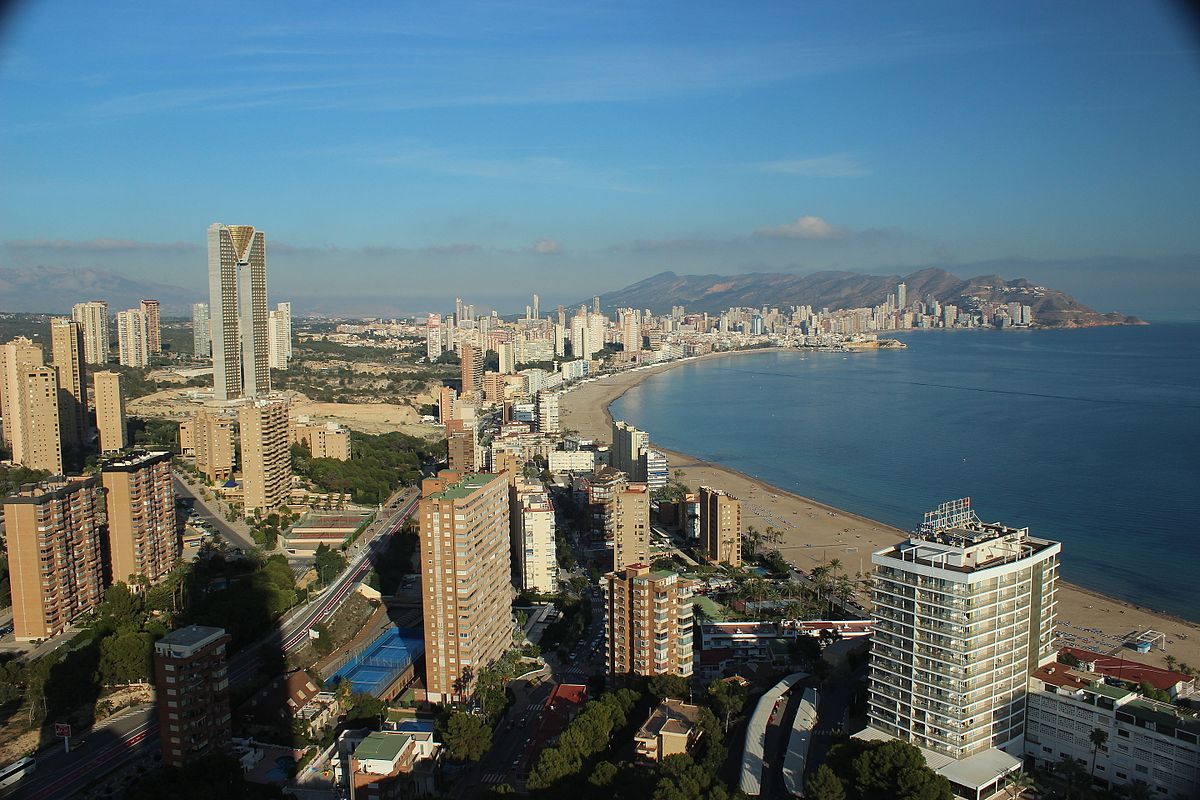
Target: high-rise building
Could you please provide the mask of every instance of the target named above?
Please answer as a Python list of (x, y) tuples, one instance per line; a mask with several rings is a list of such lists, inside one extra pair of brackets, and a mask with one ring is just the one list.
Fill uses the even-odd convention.
[(556, 558), (555, 511), (548, 494), (542, 486), (519, 483), (514, 487), (516, 515), (512, 521), (514, 564), (518, 587), (524, 590), (547, 594), (557, 592), (558, 567)]
[(620, 315), (621, 341), (625, 352), (635, 352), (640, 350), (642, 346), (641, 323), (639, 314), (636, 310), (622, 309)]
[(650, 494), (645, 483), (631, 483), (620, 488), (614, 492), (612, 505), (614, 544), (614, 570), (620, 570), (632, 564), (648, 563), (650, 556), (649, 550), (650, 534)]
[(225, 650), (232, 638), (221, 628), (192, 625), (170, 632), (156, 642), (154, 663), (159, 729), (164, 765), (178, 768), (206, 755), (223, 752), (229, 748), (231, 736), (231, 715)]
[(437, 361), (443, 353), (443, 338), (441, 322), (441, 316), (438, 314), (428, 314), (426, 324), (426, 358), (431, 363)]
[(537, 424), (538, 431), (542, 433), (557, 433), (561, 432), (560, 413), (560, 395), (556, 392), (544, 389), (539, 391), (536, 396)]
[(623, 421), (613, 420), (611, 432), (610, 464), (613, 468), (624, 472), (634, 480), (645, 481), (645, 476), (641, 469), (639, 460), (644, 450), (649, 447), (649, 434)]
[(118, 341), (119, 363), (124, 366), (135, 367), (146, 367), (149, 363), (149, 352), (146, 315), (139, 309), (131, 309), (117, 313), (116, 320)]
[(3, 396), (4, 438), (11, 448), (13, 461), (29, 468), (49, 471), (53, 476), (63, 473), (62, 447), (60, 427), (58, 373), (55, 368), (44, 366), (42, 348), (24, 337), (19, 337), (0, 347), (0, 392)]
[(244, 513), (249, 514), (256, 510), (268, 511), (285, 503), (289, 495), (291, 480), (289, 426), (289, 403), (285, 400), (271, 400), (259, 399), (238, 408), (241, 457), (241, 467)]
[(419, 514), (427, 694), (431, 702), (450, 702), (471, 696), (476, 677), (511, 647), (512, 635), (509, 540), (509, 486), (505, 475), (477, 474), (462, 476), (452, 471), (445, 471), (423, 483)]
[(453, 420), (445, 426), (447, 441), (448, 464), (449, 469), (462, 473), (474, 472), (477, 466), (475, 454), (476, 448), (476, 438), (474, 426), (461, 420)]
[(107, 364), (110, 354), (109, 309), (108, 304), (102, 301), (89, 301), (84, 303), (75, 304), (72, 309), (72, 318), (81, 324), (83, 329), (85, 361), (89, 364)]
[(700, 506), (699, 522), (700, 528), (700, 543), (709, 561), (716, 563), (726, 562), (732, 567), (738, 567), (742, 564), (741, 553), (741, 501), (723, 491), (702, 485), (699, 490)]
[(22, 487), (17, 493), (4, 499), (4, 506), (14, 629), (18, 642), (47, 638), (62, 633), (77, 616), (95, 607), (102, 599), (104, 580), (102, 553), (105, 494), (97, 475), (83, 478), (56, 478)]
[(287, 370), (292, 353), (292, 319), (290, 302), (277, 303), (276, 309), (269, 312), (268, 328), (269, 350), (269, 364), (272, 369)]
[(210, 357), (212, 353), (212, 344), (209, 311), (208, 303), (194, 303), (192, 307), (193, 352), (196, 357)]
[(136, 585), (138, 577), (143, 577), (153, 585), (166, 577), (181, 555), (181, 532), (175, 502), (171, 465), (172, 454), (168, 452), (151, 453), (140, 451), (107, 460), (101, 464), (102, 483), (106, 491), (108, 559), (110, 581)]
[(516, 373), (516, 360), (515, 347), (512, 342), (504, 342), (499, 344), (497, 349), (498, 357), (498, 372), (504, 375)]
[(192, 423), (193, 448), (197, 470), (203, 474), (210, 484), (226, 483), (233, 475), (235, 463), (235, 440), (234, 423), (231, 417), (214, 414), (206, 411), (199, 411), (194, 417)]
[(603, 578), (607, 610), (605, 621), (606, 656), (608, 672), (612, 676), (635, 675), (649, 676), (663, 674), (687, 677), (693, 673), (693, 621), (691, 584), (670, 571), (653, 571), (647, 564), (634, 564), (607, 574)]
[(645, 482), (651, 491), (655, 491), (666, 486), (669, 479), (670, 469), (669, 460), (664, 452), (651, 447), (646, 447), (641, 452), (638, 458), (637, 465), (635, 472), (638, 477)]
[[(1053, 629), (1060, 544), (1031, 537), (1027, 529), (1014, 529), (998, 523), (982, 524), (966, 499), (947, 503), (927, 515), (920, 531), (902, 542), (873, 553), (875, 623), (871, 655), (868, 737), (895, 737), (960, 762), (991, 750), (989, 782), (996, 780), (995, 748), (1020, 758), (1022, 752), (1028, 675), (1054, 658)], [(1019, 767), (1019, 760), (1008, 758), (1006, 766)]]
[(253, 397), (270, 390), (270, 379), (265, 234), (251, 226), (230, 226), (214, 223), (208, 227), (208, 261), (212, 347), (214, 366), (214, 394), (219, 400)]
[(162, 350), (160, 310), (159, 300), (149, 299), (141, 299), (139, 309), (145, 316), (147, 346), (150, 354), (161, 354)]
[(60, 432), (64, 446), (79, 448), (87, 441), (87, 382), (82, 325), (70, 318), (56, 317), (51, 319), (51, 349), (52, 363), (58, 374), (58, 402), (60, 422)]
[(597, 311), (587, 316), (587, 353), (581, 357), (590, 358), (606, 347), (606, 334), (608, 319)]
[(472, 397), (482, 392), (482, 383), (484, 367), (484, 354), (482, 348), (475, 344), (463, 343), (461, 354), (461, 396), (466, 397)]
[(100, 452), (104, 453), (120, 451), (127, 446), (127, 429), (125, 405), (121, 385), (121, 374), (109, 371), (95, 372), (93, 376), (94, 383), (93, 387)]
[(907, 308), (907, 288), (905, 283), (898, 284), (896, 293), (898, 310), (902, 311)]
[(533, 319), (540, 319), (540, 299), (538, 294), (534, 293), (532, 296), (532, 311)]
[(438, 421), (444, 425), (455, 418), (455, 405), (457, 401), (456, 391), (451, 387), (447, 386), (442, 386), (439, 391), (438, 398), (438, 402), (439, 414)]

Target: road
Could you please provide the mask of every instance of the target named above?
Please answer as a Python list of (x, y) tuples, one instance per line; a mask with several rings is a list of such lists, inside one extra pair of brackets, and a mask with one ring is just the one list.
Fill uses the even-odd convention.
[[(64, 752), (61, 745), (56, 745), (37, 757), (37, 766), (33, 774), (18, 786), (12, 797), (33, 800), (46, 800), (69, 797), (123, 766), (140, 757), (147, 757), (158, 751), (158, 725), (153, 705), (131, 712), (75, 738), (71, 753)], [(122, 787), (114, 787), (115, 797), (123, 793)]]
[(203, 499), (198, 493), (194, 491), (174, 473), (173, 478), (176, 497), (191, 498), (194, 502), (201, 516), (205, 517), (217, 533), (233, 546), (249, 551), (255, 548), (255, 543), (249, 535), (238, 530), (225, 520), (216, 501)]

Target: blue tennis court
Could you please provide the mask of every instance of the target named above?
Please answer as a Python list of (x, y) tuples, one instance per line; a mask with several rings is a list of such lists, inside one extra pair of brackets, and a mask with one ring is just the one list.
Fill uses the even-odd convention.
[(385, 631), (370, 645), (340, 668), (331, 678), (332, 683), (349, 680), (355, 692), (369, 693), (377, 696), (417, 659), (424, 653), (423, 630), (413, 628), (392, 628)]

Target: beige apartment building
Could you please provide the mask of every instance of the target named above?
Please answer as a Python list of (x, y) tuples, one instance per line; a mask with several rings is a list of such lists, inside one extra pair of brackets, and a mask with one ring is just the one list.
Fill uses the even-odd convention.
[(160, 302), (153, 299), (141, 299), (139, 305), (139, 309), (144, 316), (145, 323), (147, 347), (150, 354), (158, 354), (162, 353), (160, 319)]
[(24, 337), (19, 337), (0, 347), (0, 393), (3, 397), (4, 441), (11, 447), (13, 461), (29, 468), (46, 470), (53, 475), (62, 474), (63, 468), (59, 410), (58, 374), (56, 369), (44, 366), (42, 348)]
[(75, 304), (72, 309), (72, 318), (81, 324), (83, 334), (85, 359), (88, 364), (101, 365), (108, 363), (110, 355), (110, 340), (109, 309), (107, 303), (100, 301), (89, 301), (84, 303)]
[(290, 441), (294, 444), (302, 444), (309, 449), (312, 458), (327, 458), (341, 460), (349, 460), (351, 456), (350, 432), (333, 424), (321, 424), (302, 421), (295, 421), (290, 432)]
[(256, 400), (238, 408), (241, 453), (243, 510), (246, 515), (260, 509), (266, 511), (277, 507), (286, 502), (290, 490), (291, 478), (289, 434), (289, 403), (285, 400)]
[(181, 452), (194, 455), (196, 468), (211, 485), (227, 482), (233, 474), (235, 463), (235, 435), (233, 418), (204, 411), (196, 412), (191, 421), (180, 422)]
[(708, 560), (714, 563), (727, 563), (733, 567), (738, 567), (742, 564), (741, 551), (741, 501), (723, 491), (702, 485), (699, 490), (700, 506), (700, 543)]
[(647, 486), (642, 483), (631, 483), (614, 491), (612, 505), (614, 540), (614, 570), (618, 571), (634, 564), (648, 563), (650, 559), (649, 549), (650, 529), (650, 494)]
[(138, 368), (148, 366), (150, 356), (146, 315), (139, 309), (131, 309), (116, 313), (116, 321), (118, 344), (118, 357), (120, 365)]
[(139, 576), (154, 584), (165, 578), (181, 555), (181, 528), (175, 506), (175, 495), (172, 483), (171, 452), (135, 452), (103, 462), (101, 466), (102, 483), (107, 493), (106, 503), (108, 524), (107, 540), (111, 581), (135, 585)]
[(558, 568), (556, 556), (556, 538), (555, 511), (549, 495), (543, 486), (520, 481), (513, 488), (515, 502), (513, 508), (515, 515), (512, 521), (514, 563), (518, 589), (548, 594), (556, 592), (558, 584)]
[(646, 564), (633, 564), (624, 569), (606, 574), (603, 579), (606, 601), (605, 633), (608, 673), (613, 676), (670, 674), (689, 677), (693, 668), (693, 620), (691, 583), (668, 571), (654, 571)]
[(105, 494), (98, 475), (82, 478), (59, 478), (24, 486), (14, 495), (4, 499), (5, 518), (15, 636), (18, 641), (42, 639), (59, 634), (79, 615), (96, 606), (103, 599), (104, 573), (102, 558), (102, 540), (105, 521)]
[(58, 373), (58, 401), (62, 442), (65, 447), (81, 448), (87, 440), (87, 382), (82, 325), (71, 318), (57, 317), (51, 319), (51, 350), (52, 364)]
[(484, 354), (482, 348), (475, 344), (463, 343), (461, 350), (461, 396), (474, 398), (483, 391)]
[(94, 383), (93, 388), (96, 411), (96, 419), (99, 436), (99, 448), (102, 453), (116, 452), (124, 449), (128, 444), (126, 412), (121, 383), (121, 374), (109, 371), (103, 371), (93, 374)]
[(475, 677), (495, 661), (512, 645), (512, 630), (509, 540), (509, 488), (505, 475), (483, 474), (464, 475), (446, 470), (423, 482), (419, 513), (427, 698), (432, 702), (447, 702), (464, 699), (473, 694)]

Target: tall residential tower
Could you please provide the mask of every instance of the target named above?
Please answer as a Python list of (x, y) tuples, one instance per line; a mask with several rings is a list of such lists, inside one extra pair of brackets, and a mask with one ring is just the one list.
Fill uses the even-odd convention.
[(251, 226), (230, 226), (214, 223), (208, 227), (208, 257), (210, 304), (211, 343), (214, 366), (214, 395), (219, 400), (253, 397), (270, 390), (268, 312), (267, 303), (265, 234)]

